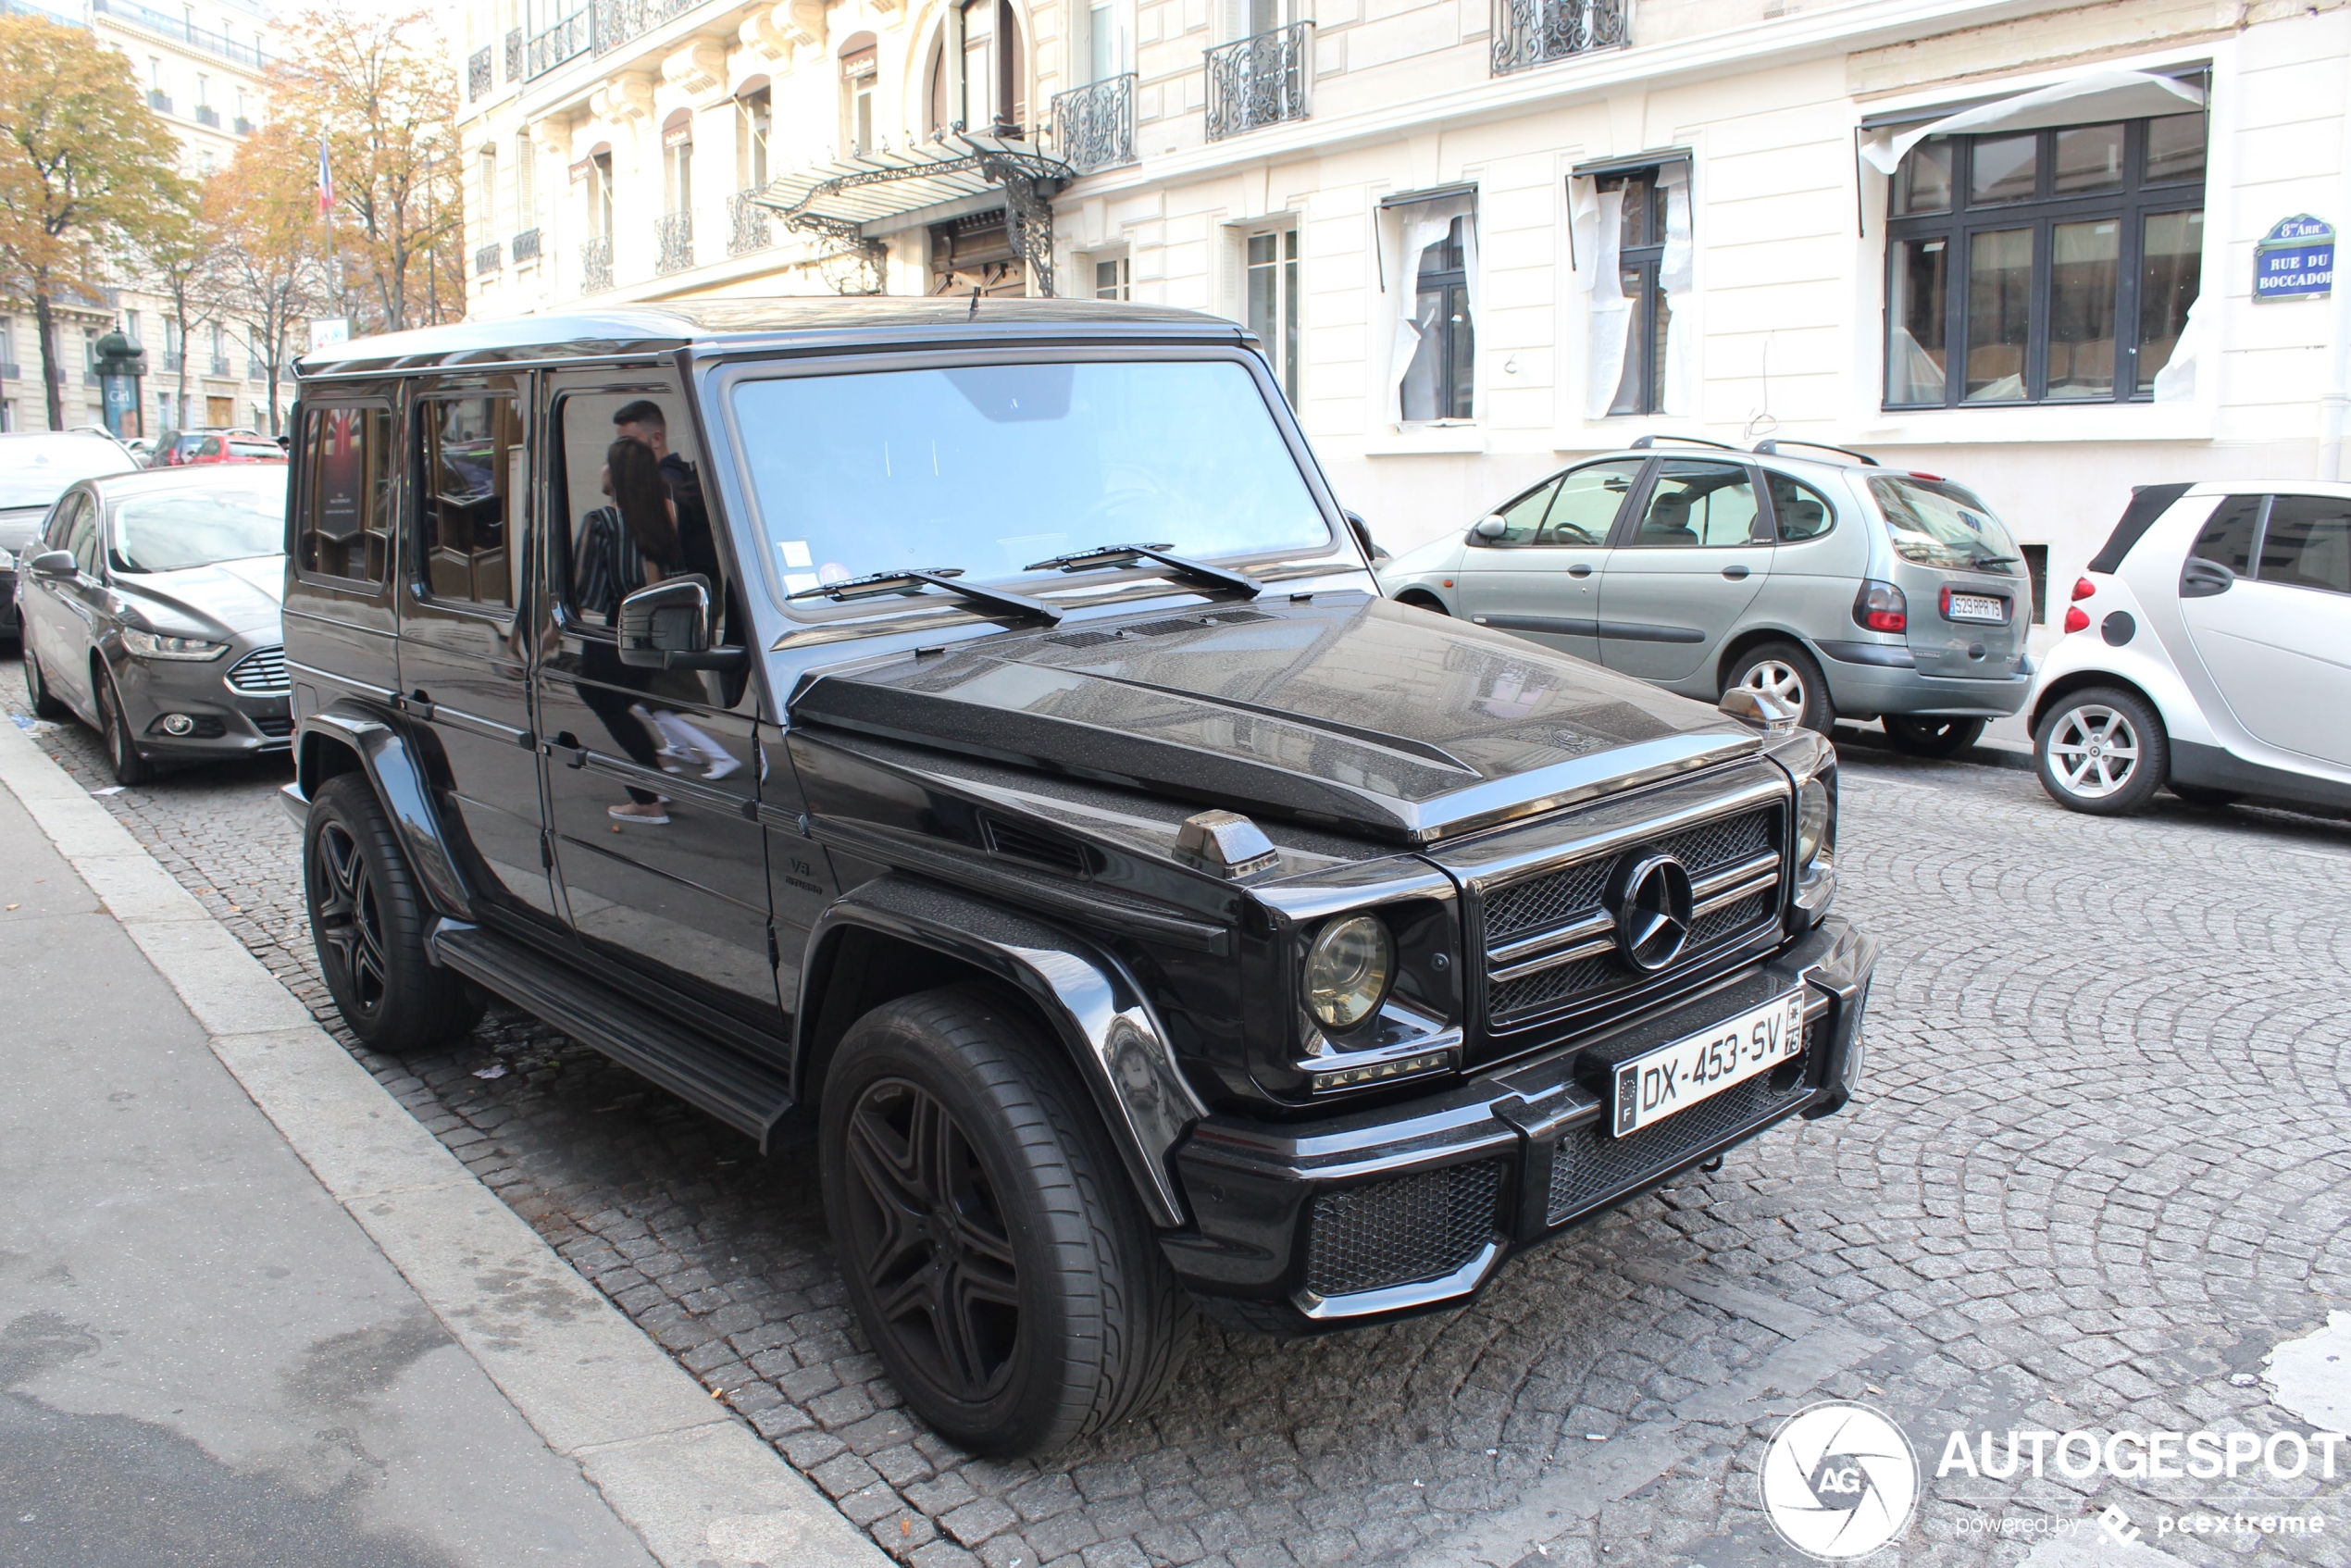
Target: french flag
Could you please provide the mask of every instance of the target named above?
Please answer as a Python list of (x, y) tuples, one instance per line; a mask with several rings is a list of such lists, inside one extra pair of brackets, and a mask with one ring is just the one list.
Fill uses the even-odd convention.
[(318, 198), (318, 210), (322, 216), (330, 214), (335, 200), (327, 139), (322, 136), (319, 143), (317, 178)]

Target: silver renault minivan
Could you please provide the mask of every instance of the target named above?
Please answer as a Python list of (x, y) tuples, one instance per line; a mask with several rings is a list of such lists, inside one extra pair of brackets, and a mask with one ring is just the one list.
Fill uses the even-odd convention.
[(1971, 490), (1940, 476), (1886, 468), (1863, 454), (1788, 441), (1763, 441), (1750, 452), (1695, 438), (1643, 437), (1628, 449), (1578, 463), (1514, 497), (1467, 529), (1397, 556), (1377, 568), (1384, 591), (1395, 600), (1505, 630), (1710, 703), (1739, 685), (1769, 691), (1800, 708), (1806, 727), (1824, 730), (1836, 719), (1882, 719), (1894, 744), (1917, 755), (1951, 755), (1974, 743), (1988, 720), (2019, 711), (2029, 694), (2030, 577), (2004, 524)]

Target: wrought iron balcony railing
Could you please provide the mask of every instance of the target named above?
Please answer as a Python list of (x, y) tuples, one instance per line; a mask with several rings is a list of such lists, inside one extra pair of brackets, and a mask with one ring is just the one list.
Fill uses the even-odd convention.
[(531, 38), (529, 44), (528, 69), (534, 79), (589, 51), (593, 19), (588, 7), (582, 6)]
[(537, 260), (541, 255), (541, 231), (536, 227), (514, 235), (509, 245), (512, 259), (518, 265), (525, 262)]
[(255, 69), (262, 68), (268, 61), (259, 46), (239, 43), (224, 34), (195, 26), (188, 16), (171, 17), (131, 0), (91, 0), (91, 10), (117, 18)]
[(1051, 101), (1051, 129), (1055, 151), (1079, 174), (1134, 162), (1136, 75), (1127, 72), (1057, 94)]
[(222, 119), (218, 109), (206, 105), (197, 105), (193, 111), (195, 119), (201, 124), (216, 129), (219, 128)]
[(521, 77), (524, 58), (524, 32), (519, 27), (509, 31), (504, 39), (504, 80), (510, 84)]
[(491, 48), (484, 46), (469, 56), (467, 62), (467, 98), (469, 102), (479, 100), (491, 91), (492, 84), (492, 60)]
[(618, 46), (702, 3), (702, 0), (593, 0), (594, 26), (593, 48), (600, 55)]
[(1309, 118), (1314, 22), (1302, 21), (1206, 50), (1206, 135), (1211, 140), (1223, 139), (1268, 125)]
[(766, 248), (773, 243), (771, 210), (752, 201), (757, 187), (734, 193), (728, 201), (729, 221), (728, 255), (740, 255)]
[(267, 381), (270, 368), (269, 362), (260, 357), (248, 356), (246, 363), (246, 380), (258, 383)]
[(185, 366), (184, 351), (167, 349), (162, 356), (163, 367), (168, 372), (178, 372)]
[(151, 89), (146, 95), (147, 104), (151, 110), (161, 113), (172, 113), (173, 101), (170, 95), (159, 89)]
[(612, 241), (610, 235), (589, 240), (581, 248), (581, 288), (584, 294), (609, 291), (613, 286), (613, 268)]
[(210, 358), (209, 376), (226, 379), (232, 374), (230, 358), (225, 354), (216, 354)]
[(255, 129), (254, 122), (247, 118), (238, 117), (232, 122), (233, 133), (239, 136), (250, 136)]
[(656, 272), (665, 275), (689, 268), (694, 266), (691, 215), (689, 210), (662, 214), (656, 220), (656, 235), (658, 245)]
[(1627, 42), (1626, 0), (1494, 0), (1491, 36), (1491, 73), (1506, 74), (1594, 50), (1620, 46)]
[(22, 375), (21, 366), (14, 361), (0, 360), (0, 380), (20, 380)]
[(498, 243), (492, 242), (477, 249), (474, 259), (477, 277), (500, 270), (502, 267), (502, 247)]

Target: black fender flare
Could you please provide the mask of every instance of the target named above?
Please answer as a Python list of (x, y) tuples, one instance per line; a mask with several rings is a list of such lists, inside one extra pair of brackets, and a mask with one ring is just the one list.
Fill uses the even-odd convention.
[(406, 854), (435, 911), (468, 922), (475, 917), (472, 895), (459, 871), (434, 802), (422, 757), (401, 729), (355, 703), (342, 701), (304, 716), (295, 745), (298, 756), (312, 735), (353, 752), (391, 818)]
[(798, 1082), (811, 1060), (821, 1000), (840, 935), (858, 927), (945, 954), (994, 976), (1021, 991), (1048, 1020), (1088, 1089), (1134, 1186), (1156, 1224), (1172, 1228), (1188, 1223), (1170, 1157), (1176, 1146), (1207, 1110), (1182, 1074), (1167, 1032), (1133, 977), (1116, 958), (1070, 932), (965, 893), (888, 873), (858, 887), (827, 908), (812, 927), (794, 1019), (795, 1099), (806, 1103), (818, 1086)]

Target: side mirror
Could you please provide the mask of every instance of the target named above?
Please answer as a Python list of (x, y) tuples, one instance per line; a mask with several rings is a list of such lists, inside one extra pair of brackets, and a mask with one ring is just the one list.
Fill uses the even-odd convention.
[(1342, 514), (1367, 558), (1375, 566), (1392, 558), (1390, 554), (1377, 545), (1364, 518), (1355, 512), (1347, 511)]
[(1506, 535), (1509, 528), (1505, 520), (1499, 514), (1484, 516), (1473, 527), (1472, 533), (1475, 539), (1488, 541), (1499, 541)]
[(2184, 565), (2181, 577), (2179, 591), (2182, 598), (2196, 598), (2216, 596), (2228, 591), (2237, 579), (2232, 569), (2222, 564), (2199, 557), (2192, 557)]
[(76, 558), (70, 552), (59, 549), (45, 551), (32, 556), (24, 563), (27, 570), (35, 577), (52, 579), (72, 580), (79, 576), (79, 566)]
[(628, 594), (620, 604), (617, 620), (619, 661), (626, 666), (667, 669), (725, 670), (739, 666), (748, 656), (741, 648), (714, 648), (712, 587), (701, 575), (686, 575), (655, 583)]
[(1723, 693), (1717, 705), (1720, 712), (1774, 736), (1789, 734), (1795, 730), (1801, 716), (1801, 709), (1796, 704), (1767, 692), (1743, 686), (1733, 688)]

